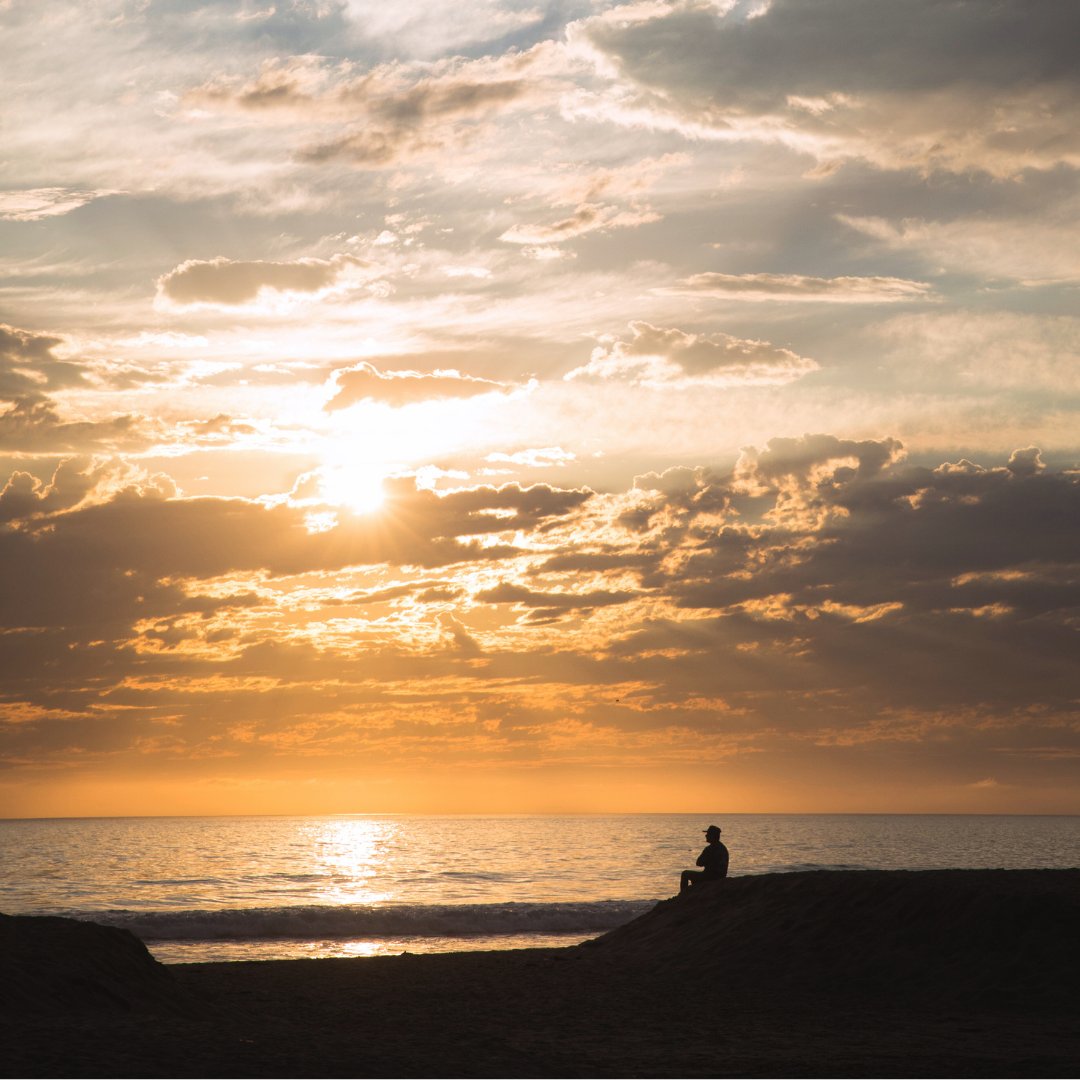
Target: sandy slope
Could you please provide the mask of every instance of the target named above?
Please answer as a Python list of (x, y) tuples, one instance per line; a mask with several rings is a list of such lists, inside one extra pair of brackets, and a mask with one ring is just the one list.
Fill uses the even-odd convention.
[(1080, 990), (1080, 871), (939, 871), (824, 871), (737, 878), (661, 904), (647, 914), (597, 940), (596, 951), (616, 953), (625, 961), (673, 971), (734, 975), (747, 987), (785, 986), (820, 993), (852, 994), (944, 1006), (982, 1004), (993, 1008), (1013, 1004), (1055, 1009)]
[(82, 1006), (39, 985), (32, 1006), (1, 1032), (7, 1075), (234, 1076), (1073, 1076), (1080, 1065), (1080, 1037), (1077, 1032), (1080, 871), (946, 871), (938, 872), (826, 872), (739, 878), (663, 905), (592, 944), (572, 949), (386, 958), (177, 966), (168, 970), (175, 998), (161, 997), (157, 971), (131, 977), (154, 985), (156, 997), (130, 1008), (99, 995)]

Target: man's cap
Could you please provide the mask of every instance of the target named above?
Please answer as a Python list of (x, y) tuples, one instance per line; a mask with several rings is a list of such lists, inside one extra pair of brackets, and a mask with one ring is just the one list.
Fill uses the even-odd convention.
[(720, 834), (722, 831), (720, 827), (716, 825), (711, 825), (703, 832), (707, 835), (713, 832)]

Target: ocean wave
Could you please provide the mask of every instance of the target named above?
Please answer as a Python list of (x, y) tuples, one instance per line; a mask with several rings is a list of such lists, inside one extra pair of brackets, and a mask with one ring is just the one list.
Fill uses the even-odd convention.
[(300, 940), (417, 937), (453, 937), (572, 933), (600, 933), (627, 922), (650, 908), (656, 901), (609, 900), (596, 902), (354, 906), (311, 906), (135, 912), (119, 910), (71, 914), (93, 922), (125, 929), (148, 941)]

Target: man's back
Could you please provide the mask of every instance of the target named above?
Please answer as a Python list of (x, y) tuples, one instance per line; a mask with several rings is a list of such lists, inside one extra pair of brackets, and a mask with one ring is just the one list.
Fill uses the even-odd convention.
[(704, 868), (704, 875), (707, 879), (726, 878), (729, 864), (729, 852), (724, 844), (718, 841), (708, 844), (697, 860), (697, 865)]

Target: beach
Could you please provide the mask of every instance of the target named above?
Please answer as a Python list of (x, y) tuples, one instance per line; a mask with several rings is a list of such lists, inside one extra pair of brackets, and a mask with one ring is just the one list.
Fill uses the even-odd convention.
[[(355, 959), (158, 965), (125, 930), (85, 927), (108, 937), (74, 949), (70, 941), (56, 944), (51, 968), (43, 960), (49, 933), (5, 979), (3, 1037), (7, 1075), (45, 1076), (1073, 1076), (1080, 1064), (1077, 917), (1080, 912), (1080, 870), (982, 871), (823, 871), (738, 878), (663, 902), (629, 924), (586, 944), (569, 948)], [(5, 920), (12, 935), (45, 923), (70, 924), (71, 920)], [(128, 951), (96, 984), (94, 973), (122, 942)]]

